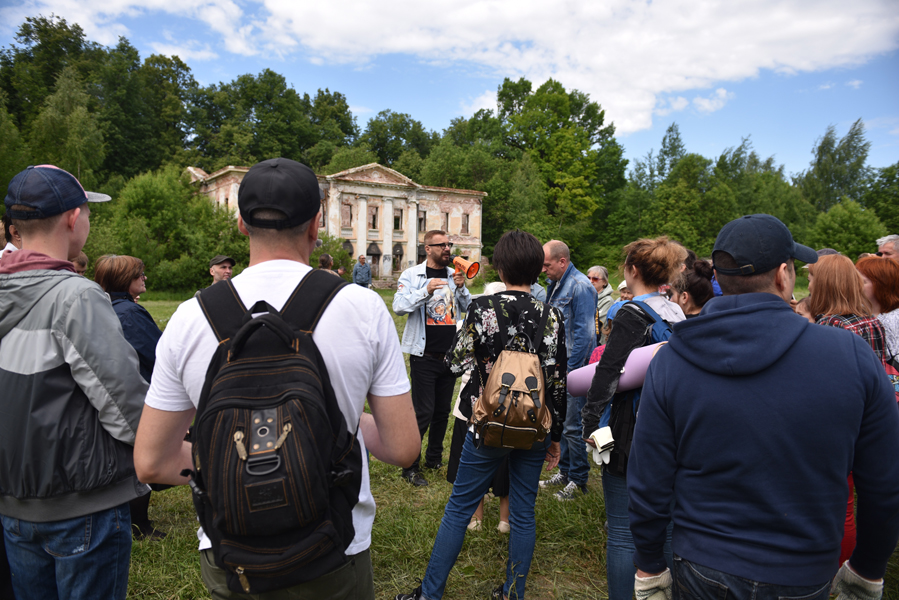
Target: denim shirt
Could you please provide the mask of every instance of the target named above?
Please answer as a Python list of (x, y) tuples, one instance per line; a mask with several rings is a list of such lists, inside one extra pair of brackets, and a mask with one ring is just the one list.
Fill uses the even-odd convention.
[(570, 372), (585, 365), (595, 346), (595, 324), (597, 301), (597, 293), (588, 278), (570, 263), (559, 282), (552, 281), (548, 287), (548, 304), (560, 309), (564, 317), (566, 337), (566, 344), (568, 351), (568, 371)]
[[(409, 314), (403, 334), (401, 345), (402, 352), (422, 357), (426, 343), (426, 328), (425, 309), (430, 295), (427, 291), (426, 261), (404, 271), (399, 278), (397, 291), (394, 297), (392, 308), (397, 315)], [(472, 297), (467, 287), (456, 288), (452, 277), (454, 269), (447, 266), (447, 282), (453, 292), (457, 311), (456, 319), (461, 319), (460, 313), (467, 311)]]
[(370, 265), (367, 263), (363, 265), (357, 262), (354, 266), (352, 275), (354, 283), (364, 286), (368, 286), (371, 282), (371, 272)]

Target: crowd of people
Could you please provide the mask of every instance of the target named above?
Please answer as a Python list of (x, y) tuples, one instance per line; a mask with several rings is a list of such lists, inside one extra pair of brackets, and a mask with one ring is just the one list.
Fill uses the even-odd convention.
[[(285, 554), (278, 568), (265, 573), (233, 558), (236, 547), (253, 549), (257, 536), (236, 538), (226, 515), (216, 514), (198, 531), (201, 576), (213, 598), (375, 598), (370, 546), (376, 506), (367, 479), (370, 456), (394, 466), (414, 490), (444, 467), (444, 437), (452, 413), (454, 426), (446, 476), (453, 485), (428, 563), (419, 586), (396, 600), (440, 599), (468, 531), (481, 528), (483, 500), (489, 489), (504, 499), (499, 531), (509, 536), (505, 580), (492, 591), (493, 599), (523, 598), (536, 542), (535, 506), (542, 489), (557, 502), (576, 502), (590, 492), (591, 459), (600, 467), (607, 535), (606, 568), (610, 600), (732, 597), (879, 600), (888, 561), (899, 539), (899, 401), (899, 234), (876, 240), (877, 252), (854, 261), (831, 249), (814, 250), (795, 242), (786, 226), (770, 215), (748, 215), (724, 225), (707, 260), (668, 237), (636, 240), (625, 247), (617, 302), (606, 266), (577, 270), (566, 243), (509, 230), (496, 243), (491, 261), (501, 281), (475, 297), (452, 263), (452, 237), (437, 229), (424, 234), (425, 261), (402, 272), (393, 301), (394, 314), (408, 316), (401, 340), (383, 301), (371, 288), (371, 268), (360, 254), (349, 285), (334, 278), (314, 320), (290, 325), (311, 339), (322, 370), (318, 386), (353, 449), (328, 464), (311, 432), (276, 403), (238, 417), (227, 436), (214, 440), (239, 467), (235, 480), (214, 481), (235, 491), (224, 504), (246, 502), (251, 513), (234, 517), (242, 528), (286, 507), (304, 516), (297, 530), (262, 533), (305, 551)], [(166, 536), (149, 519), (150, 487), (189, 485), (200, 512), (214, 490), (191, 441), (192, 424), (208, 413), (220, 347), (237, 356), (262, 314), (287, 317), (312, 268), (322, 196), (314, 172), (293, 160), (271, 159), (252, 166), (238, 189), (238, 229), (250, 239), (250, 263), (233, 278), (234, 259), (220, 254), (209, 261), (212, 285), (178, 307), (163, 333), (138, 300), (148, 287), (141, 259), (110, 254), (96, 259), (93, 281), (86, 279), (90, 205), (111, 197), (85, 191), (73, 175), (49, 165), (27, 168), (11, 181), (5, 199), (6, 246), (0, 260), (0, 507), (5, 553), (0, 562), (0, 598), (125, 598), (133, 539), (160, 540)], [(475, 426), (488, 381), (502, 354), (511, 351), (534, 356), (551, 425), (527, 447), (494, 444)], [(302, 468), (323, 462), (329, 489), (286, 489), (278, 476), (283, 448), (299, 442)], [(239, 310), (230, 334), (210, 312), (225, 295)], [(796, 260), (807, 265), (809, 297), (795, 299)], [(573, 395), (569, 383), (586, 368), (591, 384)], [(640, 368), (634, 357), (650, 345), (655, 356)], [(318, 269), (331, 271), (334, 259), (322, 253)], [(452, 410), (453, 389), (461, 376), (464, 382)]]

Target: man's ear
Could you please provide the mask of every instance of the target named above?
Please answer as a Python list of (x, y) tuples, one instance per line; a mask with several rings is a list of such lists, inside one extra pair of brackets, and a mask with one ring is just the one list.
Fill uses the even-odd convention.
[(67, 230), (74, 231), (75, 225), (79, 216), (81, 211), (81, 207), (76, 207), (66, 213), (64, 220), (66, 224)]
[(242, 217), (239, 213), (237, 219), (238, 229), (243, 236), (249, 236), (248, 230), (247, 230), (242, 218)]
[(790, 276), (791, 274), (791, 269), (786, 263), (782, 263), (777, 269), (775, 274), (774, 283), (779, 295), (787, 302), (791, 299), (793, 291), (793, 282)]

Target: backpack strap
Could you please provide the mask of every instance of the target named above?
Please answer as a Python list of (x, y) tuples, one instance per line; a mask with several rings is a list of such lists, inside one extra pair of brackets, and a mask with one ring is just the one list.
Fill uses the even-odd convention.
[[(667, 331), (671, 331), (671, 325), (661, 317), (646, 303), (642, 301), (632, 300), (627, 302), (639, 308), (648, 317), (652, 320), (653, 332), (658, 324), (662, 324)], [(657, 341), (665, 341), (663, 338)]]
[(344, 280), (320, 269), (314, 269), (302, 279), (281, 310), (282, 317), (289, 323), (305, 332), (312, 333), (324, 312), (332, 300), (341, 289), (350, 284)]
[(242, 326), (246, 310), (230, 279), (226, 279), (202, 290), (196, 296), (201, 308), (217, 339), (221, 343), (231, 338)]

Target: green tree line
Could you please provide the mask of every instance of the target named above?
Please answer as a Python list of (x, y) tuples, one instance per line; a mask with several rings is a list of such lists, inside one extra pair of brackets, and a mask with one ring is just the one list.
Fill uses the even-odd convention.
[(0, 49), (0, 184), (4, 189), (13, 175), (29, 164), (53, 163), (75, 174), (87, 188), (109, 193), (117, 200), (97, 210), (87, 250), (95, 256), (109, 252), (135, 254), (144, 260), (159, 289), (189, 289), (204, 284), (207, 258), (219, 252), (246, 257), (246, 241), (236, 231), (233, 215), (199, 199), (182, 175), (187, 165), (211, 172), (228, 165), (248, 165), (276, 155), (296, 159), (325, 175), (377, 161), (423, 184), (484, 191), (482, 240), (487, 257), (502, 231), (518, 226), (545, 240), (558, 237), (570, 245), (575, 263), (617, 265), (623, 245), (639, 237), (668, 234), (702, 255), (708, 255), (720, 226), (744, 213), (767, 212), (785, 221), (799, 241), (818, 247), (827, 245), (851, 255), (871, 250), (875, 237), (899, 231), (899, 162), (878, 170), (867, 165), (869, 146), (861, 119), (841, 139), (832, 125), (812, 145), (812, 161), (804, 172), (788, 175), (773, 159), (757, 156), (748, 137), (712, 158), (688, 151), (676, 123), (669, 125), (658, 149), (629, 164), (600, 103), (551, 79), (536, 87), (530, 81), (506, 79), (498, 88), (496, 108), (453, 120), (442, 132), (429, 131), (410, 115), (384, 109), (360, 128), (343, 94), (327, 89), (300, 93), (272, 69), (201, 87), (180, 58), (155, 55), (143, 59), (125, 37), (109, 48), (87, 40), (81, 28), (58, 17), (36, 16), (22, 22), (11, 46)]

